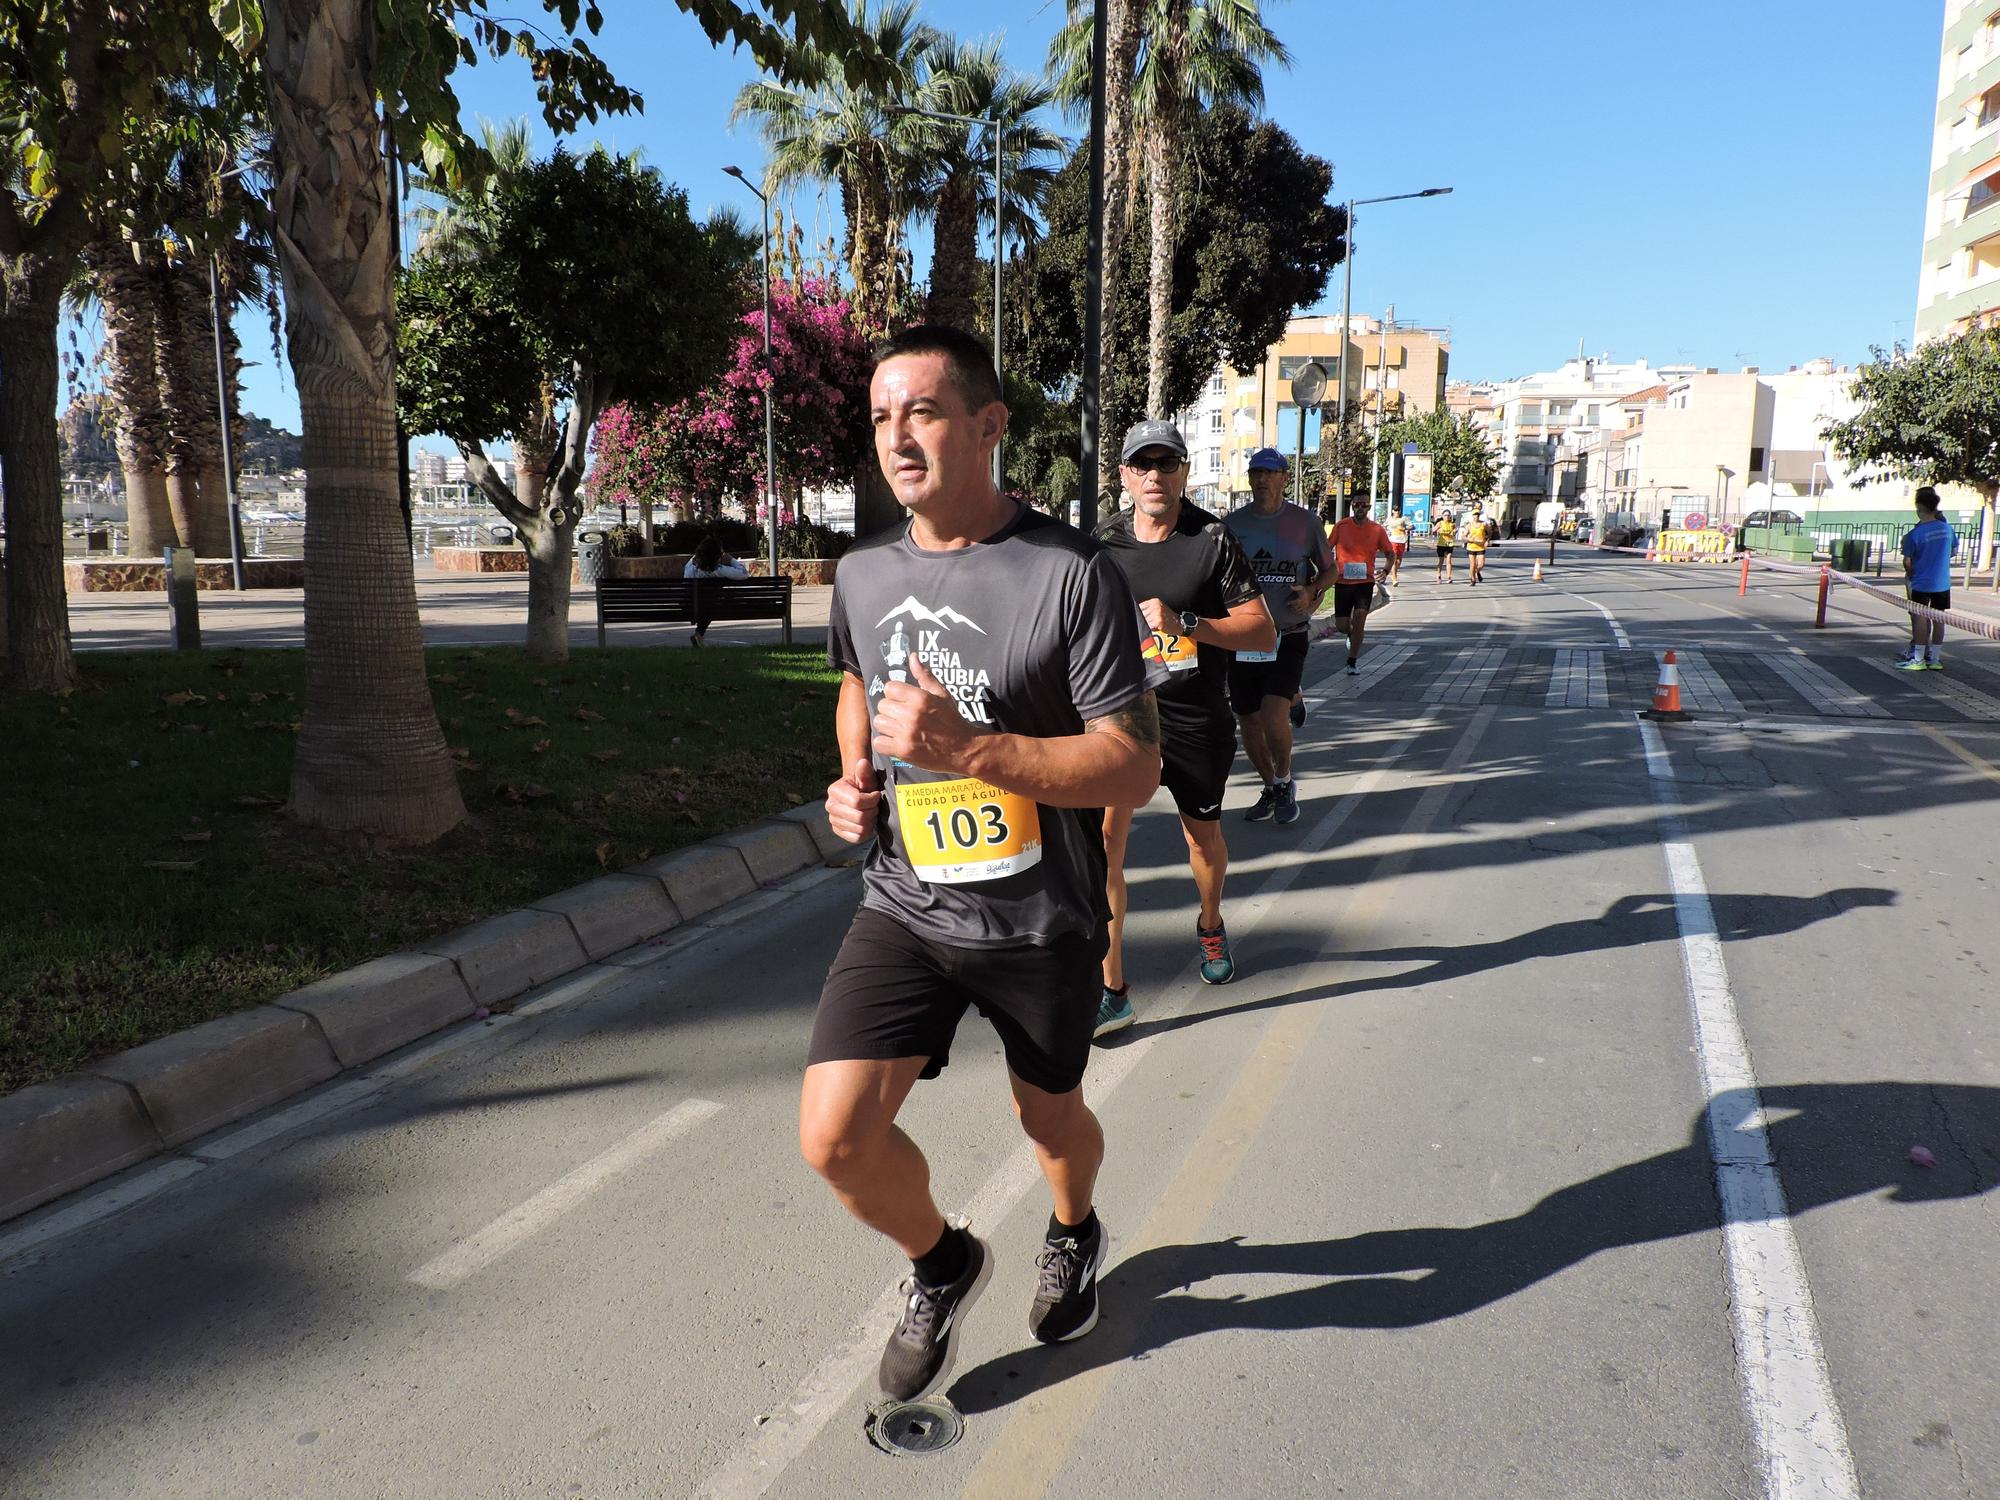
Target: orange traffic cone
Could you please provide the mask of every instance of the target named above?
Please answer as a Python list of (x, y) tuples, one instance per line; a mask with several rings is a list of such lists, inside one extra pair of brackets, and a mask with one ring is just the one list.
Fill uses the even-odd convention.
[(1534, 564), (1532, 581), (1539, 583), (1544, 581), (1543, 572), (1543, 566), (1541, 560), (1537, 559)]
[(1644, 716), (1657, 721), (1681, 721), (1691, 716), (1682, 709), (1675, 652), (1671, 649), (1665, 652), (1651, 707)]

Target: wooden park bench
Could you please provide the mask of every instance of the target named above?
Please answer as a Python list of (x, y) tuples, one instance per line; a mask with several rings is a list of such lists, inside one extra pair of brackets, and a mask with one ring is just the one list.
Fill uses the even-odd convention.
[(782, 624), (782, 641), (792, 644), (792, 581), (791, 577), (734, 579), (634, 579), (603, 577), (596, 583), (597, 642), (604, 646), (606, 624), (696, 624), (698, 612), (709, 624), (745, 620), (779, 620)]

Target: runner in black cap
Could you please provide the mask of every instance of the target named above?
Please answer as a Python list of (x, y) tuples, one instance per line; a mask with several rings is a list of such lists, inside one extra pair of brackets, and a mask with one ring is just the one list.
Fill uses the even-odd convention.
[[(1099, 525), (1095, 535), (1123, 569), (1150, 630), (1145, 651), (1162, 662), (1171, 676), (1156, 692), (1162, 733), (1163, 785), (1175, 798), (1201, 906), (1196, 929), (1203, 981), (1217, 985), (1233, 978), (1235, 968), (1220, 907), (1228, 856), (1219, 818), (1236, 747), (1235, 727), (1226, 695), (1230, 652), (1271, 649), (1277, 638), (1260, 586), (1234, 536), (1216, 517), (1182, 500), (1188, 477), (1187, 448), (1178, 428), (1165, 421), (1145, 421), (1130, 428), (1121, 449), (1121, 480), (1132, 507)], [(1095, 1034), (1100, 1037), (1133, 1024), (1134, 1017), (1122, 968), (1122, 937), (1127, 898), (1123, 863), (1134, 811), (1113, 807), (1105, 815), (1110, 930)]]

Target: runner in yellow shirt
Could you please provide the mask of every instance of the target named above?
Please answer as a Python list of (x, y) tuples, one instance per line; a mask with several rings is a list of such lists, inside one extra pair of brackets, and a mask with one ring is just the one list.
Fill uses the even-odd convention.
[(1455, 524), (1450, 512), (1441, 513), (1434, 530), (1437, 553), (1437, 581), (1443, 583), (1452, 582), (1453, 554), (1455, 542)]
[(1475, 510), (1467, 526), (1465, 539), (1470, 571), (1469, 583), (1476, 584), (1482, 581), (1487, 549), (1492, 536), (1493, 524), (1484, 515), (1482, 510)]

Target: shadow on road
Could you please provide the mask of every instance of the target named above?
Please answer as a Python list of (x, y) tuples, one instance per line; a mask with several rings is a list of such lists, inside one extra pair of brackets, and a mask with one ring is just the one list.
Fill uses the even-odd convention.
[[(967, 1414), (993, 1411), (1073, 1376), (1224, 1329), (1282, 1332), (1324, 1328), (1398, 1329), (1438, 1322), (1485, 1308), (1602, 1252), (1716, 1230), (1721, 1224), (1703, 1115), (1696, 1114), (1687, 1145), (1559, 1189), (1513, 1218), (1460, 1227), (1387, 1228), (1320, 1240), (1255, 1245), (1238, 1236), (1144, 1249), (1105, 1273), (1103, 1321), (1091, 1336), (1074, 1344), (1009, 1353), (962, 1374), (949, 1394)], [(1791, 1214), (1888, 1189), (1887, 1202), (1913, 1204), (1974, 1197), (2000, 1186), (2000, 1088), (1886, 1081), (1769, 1087), (1760, 1091)], [(1316, 1278), (1317, 1284), (1259, 1294), (1233, 1287), (1210, 1295), (1195, 1290), (1205, 1281), (1262, 1277)], [(1937, 1166), (1925, 1170), (1907, 1158), (1914, 1142), (1932, 1148)]]
[[(1227, 1006), (1137, 1024), (1128, 1034), (1134, 1037), (1163, 1033), (1214, 1020), (1299, 1003), (1445, 983), (1531, 961), (1679, 940), (1674, 898), (1667, 894), (1635, 894), (1615, 899), (1599, 917), (1554, 923), (1503, 939), (1460, 945), (1415, 945), (1333, 954), (1314, 946), (1276, 946), (1259, 953), (1265, 968), (1335, 961), (1350, 964), (1414, 964), (1401, 972), (1316, 985)], [(1842, 887), (1814, 896), (1755, 894), (1710, 896), (1717, 937), (1732, 942), (1787, 934), (1859, 907), (1895, 905), (1897, 893), (1879, 887)]]

